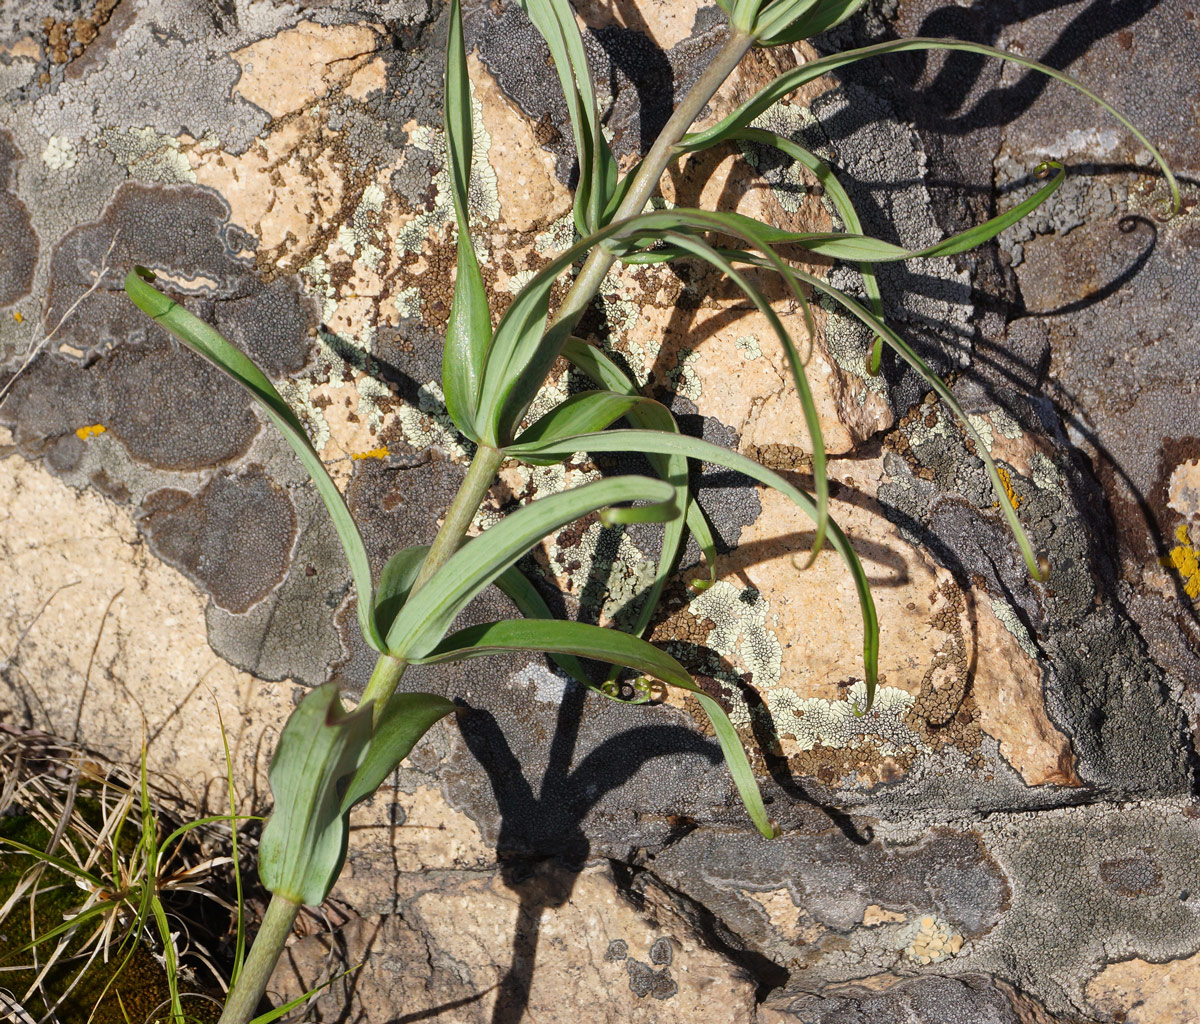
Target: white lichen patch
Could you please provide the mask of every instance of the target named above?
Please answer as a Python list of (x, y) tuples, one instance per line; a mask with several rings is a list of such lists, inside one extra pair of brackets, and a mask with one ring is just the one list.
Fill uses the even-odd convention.
[(181, 147), (180, 140), (157, 132), (153, 127), (123, 129), (106, 129), (100, 132), (100, 144), (119, 163), (126, 167), (131, 177), (139, 181), (173, 183), (196, 183), (197, 177)]
[(734, 344), (737, 349), (742, 352), (744, 360), (754, 360), (762, 357), (762, 352), (757, 338), (753, 335), (742, 335), (734, 339)]
[(333, 317), (337, 309), (336, 289), (333, 287), (331, 274), (326, 260), (322, 255), (317, 255), (300, 269), (299, 273), (305, 284), (305, 292), (322, 302), (322, 322), (329, 322)]
[(997, 618), (1009, 633), (1016, 639), (1019, 646), (1028, 656), (1036, 661), (1039, 657), (1039, 652), (1025, 625), (1021, 622), (1012, 606), (1003, 600), (996, 599), (991, 602), (991, 607)]
[(73, 168), (77, 164), (78, 155), (77, 148), (74, 141), (64, 136), (55, 135), (50, 138), (42, 154), (42, 161), (52, 170), (61, 170)]
[(871, 745), (882, 757), (899, 753), (907, 746), (921, 746), (919, 739), (904, 721), (916, 698), (898, 687), (878, 686), (871, 711), (857, 715), (856, 710), (866, 706), (866, 686), (861, 680), (852, 686), (846, 700), (800, 697), (790, 690), (778, 689), (767, 694), (766, 703), (780, 737), (793, 737), (795, 748), (801, 751), (811, 750), (818, 745), (838, 749)]
[[(782, 666), (782, 646), (773, 630), (767, 625), (770, 604), (759, 591), (751, 587), (741, 589), (725, 580), (719, 580), (690, 601), (689, 611), (701, 619), (711, 620), (714, 624), (705, 639), (705, 645), (749, 674), (751, 685), (761, 692), (768, 692), (779, 682)], [(750, 721), (749, 710), (739, 700), (735, 705), (735, 724), (749, 725)]]
[(457, 461), (466, 461), (468, 455), (446, 410), (443, 390), (437, 382), (428, 381), (418, 389), (418, 407), (414, 407), (405, 403), (397, 413), (397, 420), (406, 443), (418, 451), (436, 447)]
[(1035, 486), (1044, 490), (1056, 490), (1060, 488), (1062, 483), (1062, 477), (1052, 460), (1040, 452), (1035, 452), (1031, 460), (1032, 476)]
[(956, 955), (961, 951), (964, 940), (962, 935), (954, 931), (950, 924), (940, 917), (933, 915), (925, 915), (903, 933), (906, 940), (903, 950), (910, 960), (923, 965), (927, 965), (948, 959)]
[(534, 688), (534, 699), (543, 703), (560, 704), (570, 682), (566, 676), (543, 664), (530, 664), (511, 674), (507, 681), (510, 687)]
[(574, 243), (576, 236), (573, 214), (568, 213), (555, 221), (543, 232), (534, 237), (534, 248), (541, 255), (546, 256), (562, 252), (568, 248)]
[(648, 557), (634, 544), (622, 527), (605, 527), (597, 522), (592, 524), (577, 538), (563, 544), (561, 535), (546, 541), (547, 564), (557, 583), (565, 592), (579, 598), (589, 611), (598, 610), (599, 625), (628, 629), (636, 617), (642, 599), (653, 583), (657, 568), (656, 559)]
[(327, 421), (321, 409), (312, 401), (312, 393), (319, 385), (313, 381), (305, 378), (282, 380), (276, 386), (279, 393), (284, 400), (300, 418), (316, 451), (321, 453), (331, 441), (331, 432)]
[(967, 419), (969, 424), (982, 441), (989, 453), (991, 452), (994, 442), (994, 436), (992, 430), (991, 424), (988, 419), (984, 416), (976, 414), (968, 414)]
[(364, 190), (349, 224), (340, 224), (337, 235), (338, 246), (351, 258), (359, 260), (372, 270), (377, 270), (384, 253), (375, 242), (387, 242), (380, 222), (386, 195), (377, 183), (371, 183)]
[(401, 319), (417, 318), (420, 314), (421, 304), (421, 298), (420, 289), (416, 286), (410, 286), (398, 291), (393, 300), (397, 316)]
[[(751, 127), (762, 129), (803, 144), (802, 134), (804, 130), (816, 126), (818, 122), (809, 109), (801, 105), (781, 101), (776, 103), (751, 123)], [(789, 213), (798, 213), (808, 196), (811, 187), (799, 162), (791, 162), (786, 166), (773, 168), (769, 177), (775, 198), (782, 208)], [(762, 163), (760, 148), (743, 143), (741, 147), (747, 163), (758, 169)]]
[[(439, 167), (432, 180), (434, 198), (428, 209), (418, 213), (406, 222), (393, 241), (393, 250), (397, 256), (422, 250), (431, 232), (437, 231), (454, 220), (452, 190), (446, 158), (445, 136), (442, 131), (418, 124), (410, 133), (408, 146), (435, 156), (435, 166)], [(468, 192), (468, 214), (473, 225), (481, 222), (490, 223), (500, 216), (499, 194), (496, 174), (487, 159), (493, 141), (484, 124), (482, 107), (472, 91), (473, 130), (471, 176)]]

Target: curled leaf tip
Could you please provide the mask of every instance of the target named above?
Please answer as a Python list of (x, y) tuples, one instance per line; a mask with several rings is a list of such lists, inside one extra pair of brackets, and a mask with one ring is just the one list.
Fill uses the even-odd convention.
[(152, 282), (156, 280), (156, 276), (152, 270), (140, 265), (135, 265), (133, 269), (136, 275), (146, 282)]

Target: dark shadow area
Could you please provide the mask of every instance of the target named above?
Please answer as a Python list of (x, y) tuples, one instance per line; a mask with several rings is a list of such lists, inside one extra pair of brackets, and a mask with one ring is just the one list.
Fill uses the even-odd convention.
[(590, 844), (581, 824), (591, 809), (608, 793), (622, 785), (658, 757), (691, 756), (716, 764), (722, 759), (715, 745), (686, 728), (669, 725), (652, 725), (633, 728), (599, 745), (576, 763), (575, 752), (587, 691), (576, 684), (567, 687), (560, 705), (545, 772), (535, 794), (495, 717), (490, 712), (469, 708), (460, 718), (462, 737), (487, 774), (501, 815), (496, 850), (505, 884), (517, 894), (519, 903), (511, 962), (503, 978), (492, 1019), (493, 1024), (518, 1024), (527, 1008), (544, 913), (569, 901), (576, 875), (589, 857)]

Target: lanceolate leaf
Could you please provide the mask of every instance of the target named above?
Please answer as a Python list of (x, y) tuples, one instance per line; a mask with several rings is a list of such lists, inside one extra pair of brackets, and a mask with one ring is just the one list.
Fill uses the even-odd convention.
[(571, 621), (508, 620), (465, 629), (452, 634), (420, 660), (424, 663), (462, 660), (511, 650), (529, 650), (572, 654), (630, 668), (691, 692), (709, 717), (740, 796), (753, 822), (764, 836), (772, 839), (778, 832), (769, 820), (749, 762), (737, 734), (723, 709), (696, 685), (687, 671), (677, 660), (647, 642), (619, 631)]
[(440, 719), (456, 711), (458, 706), (443, 697), (427, 693), (396, 693), (389, 699), (382, 715), (376, 724), (361, 764), (351, 779), (341, 800), (341, 810), (344, 815), (355, 805), (375, 792), (411, 750), (418, 740)]
[(388, 653), (408, 661), (426, 654), (440, 640), (456, 616), (474, 596), (546, 536), (589, 513), (620, 502), (644, 500), (660, 504), (671, 504), (675, 491), (670, 485), (645, 477), (630, 475), (596, 482), (537, 500), (514, 512), (459, 549), (420, 590), (420, 599), (408, 603), (398, 614), (387, 635)]
[[(686, 502), (686, 528), (695, 537), (707, 564), (709, 574), (708, 585), (716, 581), (716, 550), (714, 536), (701, 508), (687, 493), (688, 463), (685, 457), (643, 453), (661, 479), (675, 483), (682, 489), (677, 492), (677, 503)], [(563, 347), (561, 355), (600, 386), (628, 395), (639, 395), (636, 385), (615, 362), (600, 349), (572, 336)], [(667, 525), (663, 541), (658, 573), (653, 588), (647, 596), (631, 633), (642, 635), (656, 607), (670, 567), (674, 565), (684, 540), (684, 523), (673, 521)], [(625, 416), (635, 427), (678, 433), (679, 429), (669, 409), (657, 403), (632, 407)], [(693, 586), (700, 587), (700, 581), (692, 581)]]
[(517, 0), (549, 46), (566, 100), (575, 143), (580, 172), (575, 204), (575, 219), (579, 232), (586, 235), (602, 226), (609, 199), (616, 185), (617, 171), (616, 161), (602, 133), (591, 74), (573, 11), (567, 0)]
[[(813, 498), (758, 462), (736, 453), (690, 436), (643, 430), (610, 430), (582, 437), (576, 437), (542, 445), (531, 446), (535, 454), (569, 454), (574, 451), (605, 452), (636, 451), (678, 454), (711, 462), (740, 472), (774, 488), (794, 502), (815, 522), (817, 510)], [(874, 696), (878, 673), (878, 620), (866, 575), (848, 540), (831, 517), (828, 526), (831, 545), (837, 550), (849, 568), (854, 579), (864, 623), (864, 667), (869, 709)]]
[(803, 85), (839, 68), (870, 58), (892, 53), (943, 50), (974, 53), (1006, 61), (1035, 70), (1067, 85), (1091, 99), (1122, 124), (1150, 152), (1163, 173), (1171, 192), (1175, 213), (1181, 207), (1181, 198), (1177, 182), (1170, 168), (1159, 151), (1125, 116), (1095, 93), (1067, 74), (1033, 60), (977, 43), (919, 37), (885, 42), (833, 54), (810, 62), (780, 75), (737, 109), (716, 124), (702, 131), (684, 136), (684, 145), (689, 146), (723, 134), (731, 128), (744, 128), (776, 102)]
[(448, 164), (457, 228), (457, 270), (443, 359), (443, 387), (448, 412), (459, 430), (478, 442), (478, 430), (475, 421), (481, 375), (492, 335), (492, 328), (486, 291), (470, 235), (468, 201), (473, 135), (470, 85), (467, 73), (459, 0), (452, 0), (445, 72), (444, 115)]
[(736, 213), (726, 215), (746, 227), (759, 226), (764, 240), (773, 245), (790, 244), (831, 258), (877, 262), (890, 262), (950, 255), (965, 252), (982, 244), (1025, 217), (1048, 199), (1063, 183), (1065, 176), (1064, 166), (1056, 161), (1048, 161), (1037, 168), (1037, 174), (1047, 174), (1052, 168), (1057, 172), (1046, 185), (1011, 209), (984, 222), (923, 249), (911, 250), (871, 237), (853, 233), (812, 233), (790, 232), (768, 227), (764, 229), (760, 222)]
[(137, 267), (125, 277), (125, 290), (135, 304), (188, 347), (211, 362), (248, 391), (280, 432), (304, 465), (330, 515), (349, 563), (356, 590), (358, 619), (364, 638), (375, 650), (384, 651), (383, 640), (373, 614), (371, 569), (363, 541), (340, 492), (330, 476), (299, 420), (271, 383), (252, 361), (209, 325), (150, 285), (156, 276), (144, 267)]
[[(608, 391), (588, 391), (572, 395), (559, 405), (541, 417), (518, 436), (517, 443), (539, 441), (602, 430), (629, 413), (635, 406), (652, 403), (651, 399)], [(554, 459), (542, 463), (548, 465), (560, 460)]]
[(268, 773), (275, 805), (262, 833), (259, 850), (260, 878), (269, 891), (291, 901), (315, 906), (321, 903), (338, 876), (345, 857), (348, 827), (341, 804), (341, 792), (362, 762), (371, 734), (372, 709), (369, 703), (347, 714), (341, 705), (336, 685), (329, 683), (310, 691), (295, 709), (283, 729)]

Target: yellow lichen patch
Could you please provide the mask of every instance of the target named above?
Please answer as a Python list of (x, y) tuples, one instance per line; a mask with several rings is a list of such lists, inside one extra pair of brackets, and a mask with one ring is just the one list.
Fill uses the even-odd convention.
[(387, 447), (379, 447), (365, 452), (356, 453), (352, 453), (350, 457), (354, 461), (369, 459), (385, 459), (389, 454)]
[(948, 924), (930, 915), (921, 918), (916, 932), (905, 949), (906, 955), (920, 964), (925, 965), (943, 960), (955, 955), (960, 951), (964, 940), (962, 935), (954, 932)]
[(13, 312), (13, 319), (19, 324), (24, 322), (24, 315), (19, 311)]
[(92, 424), (94, 425), (84, 426), (76, 429), (75, 434), (81, 440), (86, 440), (92, 437), (106, 432), (107, 428), (101, 424)]
[[(1014, 492), (1012, 485), (1010, 472), (1002, 466), (997, 466), (997, 472), (1005, 493), (1011, 505), (1014, 510), (1018, 509), (1022, 503), (1022, 499)], [(993, 506), (999, 508), (998, 501)]]
[(1176, 530), (1175, 536), (1178, 543), (1164, 560), (1164, 564), (1176, 570), (1183, 580), (1185, 593), (1193, 600), (1200, 598), (1200, 552), (1193, 544), (1186, 524), (1180, 524)]

